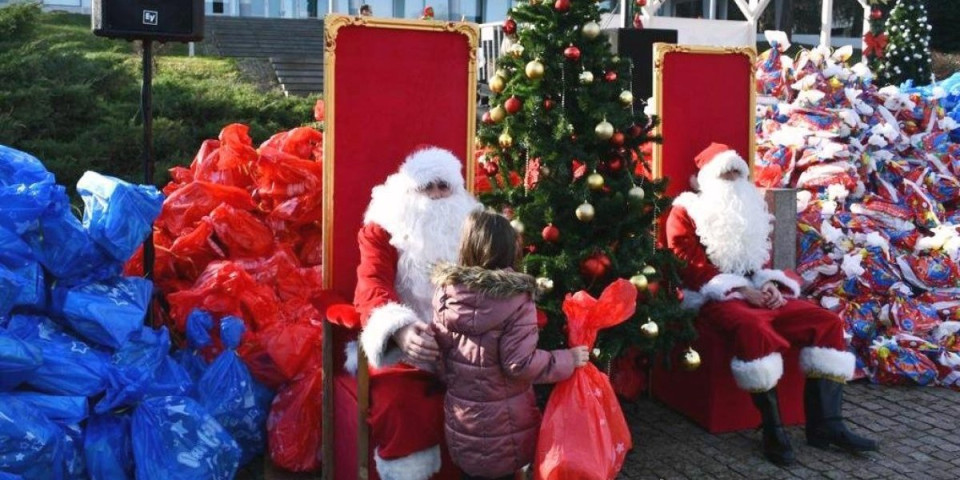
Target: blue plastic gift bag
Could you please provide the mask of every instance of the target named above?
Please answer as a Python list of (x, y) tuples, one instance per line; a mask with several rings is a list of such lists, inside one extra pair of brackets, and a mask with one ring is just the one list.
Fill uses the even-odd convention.
[(0, 185), (7, 186), (11, 185), (55, 184), (55, 176), (49, 172), (37, 158), (29, 154), (0, 144)]
[(77, 424), (58, 424), (62, 430), (63, 460), (63, 469), (66, 478), (79, 480), (88, 478), (83, 448), (83, 442), (84, 432), (82, 427)]
[(46, 309), (47, 291), (43, 269), (39, 263), (34, 261), (22, 267), (12, 269), (12, 272), (19, 277), (21, 285), (20, 292), (14, 301), (14, 306), (31, 311), (41, 312)]
[(26, 315), (14, 315), (7, 324), (8, 331), (30, 345), (39, 349), (43, 358), (43, 363), (23, 382), (39, 391), (53, 394), (67, 395), (93, 396), (103, 391), (106, 386), (108, 356), (84, 342), (67, 334), (50, 320), (43, 317)]
[(195, 309), (189, 315), (186, 322), (186, 332), (188, 348), (181, 349), (174, 353), (174, 357), (189, 375), (194, 383), (198, 382), (205, 371), (208, 364), (199, 351), (210, 345), (212, 341), (209, 331), (213, 324), (212, 316), (206, 311)]
[(23, 480), (22, 476), (11, 473), (6, 472), (4, 471), (0, 471), (0, 480)]
[(109, 280), (72, 287), (55, 287), (52, 292), (51, 310), (65, 319), (68, 325), (85, 339), (100, 345), (115, 349), (124, 345), (132, 334), (141, 330), (150, 302), (153, 286), (151, 281), (140, 277), (116, 277)]
[(57, 425), (42, 415), (38, 410), (16, 398), (10, 398), (0, 403), (0, 467), (8, 472), (20, 475), (27, 480), (59, 480), (64, 478), (63, 463), (63, 446), (62, 442), (63, 432)]
[(0, 211), (0, 225), (18, 234), (22, 234), (28, 230), (36, 227), (37, 220), (46, 209), (51, 201), (55, 186), (55, 179), (53, 174), (47, 171), (40, 161), (31, 155), (5, 146), (0, 145), (0, 203), (3, 207)]
[(39, 228), (27, 231), (23, 238), (31, 247), (35, 256), (58, 281), (62, 285), (75, 285), (117, 276), (122, 270), (122, 262), (111, 258), (94, 242), (79, 220), (70, 209), (69, 199), (60, 186), (50, 205), (39, 218)]
[(242, 449), (241, 465), (245, 464), (254, 457), (264, 451), (266, 439), (266, 419), (269, 412), (269, 395), (263, 395), (265, 388), (253, 379), (247, 367), (235, 352), (244, 332), (244, 324), (239, 318), (228, 316), (221, 319), (220, 338), (226, 350), (212, 362), (197, 383), (197, 397), (199, 401), (235, 439)]
[(5, 401), (9, 398), (15, 398), (33, 407), (50, 420), (60, 424), (78, 424), (89, 416), (89, 407), (87, 398), (82, 396), (70, 396), (52, 395), (35, 392), (19, 391), (0, 394), (0, 402)]
[(109, 413), (101, 415), (94, 415), (88, 421), (83, 444), (87, 470), (91, 479), (118, 480), (133, 479), (134, 469), (133, 449), (131, 439), (131, 415), (127, 413), (122, 414)]
[(5, 316), (9, 314), (21, 292), (23, 288), (22, 279), (3, 265), (0, 265), (0, 316)]
[(35, 262), (35, 258), (30, 247), (19, 235), (8, 229), (0, 226), (0, 263), (12, 269), (24, 266), (32, 262)]
[(220, 424), (195, 401), (187, 397), (169, 396), (148, 398), (135, 409), (132, 422), (132, 440), (137, 479), (186, 479), (229, 480), (233, 478), (239, 466), (240, 448)]
[(0, 328), (0, 392), (12, 389), (31, 376), (43, 363), (41, 349), (22, 340), (17, 336)]
[(94, 241), (98, 243), (110, 256), (118, 260), (125, 261), (129, 259), (151, 231), (153, 221), (159, 215), (164, 197), (154, 186), (136, 185), (88, 170), (77, 183), (77, 190), (83, 199), (85, 205), (82, 223)]
[(192, 383), (187, 372), (168, 355), (170, 344), (169, 334), (165, 327), (158, 330), (143, 326), (140, 332), (113, 354), (108, 370), (106, 395), (96, 404), (95, 412), (104, 413), (115, 408), (134, 405), (148, 396), (158, 396), (181, 395), (188, 393), (192, 387)]

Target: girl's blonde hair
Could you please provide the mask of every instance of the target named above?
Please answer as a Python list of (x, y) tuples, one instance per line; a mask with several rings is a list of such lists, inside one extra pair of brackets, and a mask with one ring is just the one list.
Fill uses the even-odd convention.
[(477, 210), (470, 213), (463, 225), (459, 249), (459, 263), (464, 266), (475, 266), (487, 269), (503, 269), (508, 267), (516, 268), (519, 263), (520, 257), (519, 239), (517, 233), (506, 218), (498, 214)]

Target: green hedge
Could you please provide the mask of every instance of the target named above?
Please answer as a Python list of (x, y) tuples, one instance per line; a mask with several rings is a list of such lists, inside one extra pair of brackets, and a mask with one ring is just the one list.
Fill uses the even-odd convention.
[[(85, 170), (93, 170), (138, 182), (142, 181), (142, 123), (140, 117), (141, 57), (129, 42), (98, 38), (90, 32), (89, 16), (42, 12), (34, 5), (14, 5), (0, 10), (0, 143), (35, 154), (57, 176), (58, 182), (72, 188)], [(168, 45), (157, 49), (153, 88), (156, 183), (161, 187), (167, 180), (166, 170), (172, 166), (189, 164), (203, 140), (216, 137), (223, 126), (235, 122), (249, 124), (255, 144), (277, 132), (312, 122), (312, 107), (317, 98), (285, 97), (279, 90), (259, 91), (253, 82), (242, 77), (232, 60), (171, 54), (185, 50)]]

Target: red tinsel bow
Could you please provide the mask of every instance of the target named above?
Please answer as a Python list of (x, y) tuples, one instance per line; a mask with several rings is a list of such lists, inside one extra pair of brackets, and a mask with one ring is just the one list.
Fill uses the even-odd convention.
[(888, 42), (888, 36), (882, 32), (880, 35), (875, 35), (871, 32), (869, 32), (864, 35), (864, 43), (866, 46), (863, 53), (864, 56), (868, 56), (872, 55), (883, 59), (885, 48)]

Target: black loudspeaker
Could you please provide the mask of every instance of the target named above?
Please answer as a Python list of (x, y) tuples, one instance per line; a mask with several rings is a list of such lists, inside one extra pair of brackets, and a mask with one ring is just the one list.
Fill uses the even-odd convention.
[(153, 40), (162, 42), (173, 41), (187, 42), (203, 40), (204, 16), (204, 0), (92, 0), (92, 28), (95, 35), (113, 38)]
[(653, 95), (652, 87), (653, 83), (653, 43), (660, 43), (678, 44), (678, 34), (676, 30), (651, 29), (619, 29), (610, 32), (611, 42), (619, 56), (631, 59), (633, 65), (632, 92), (635, 99), (645, 101)]

